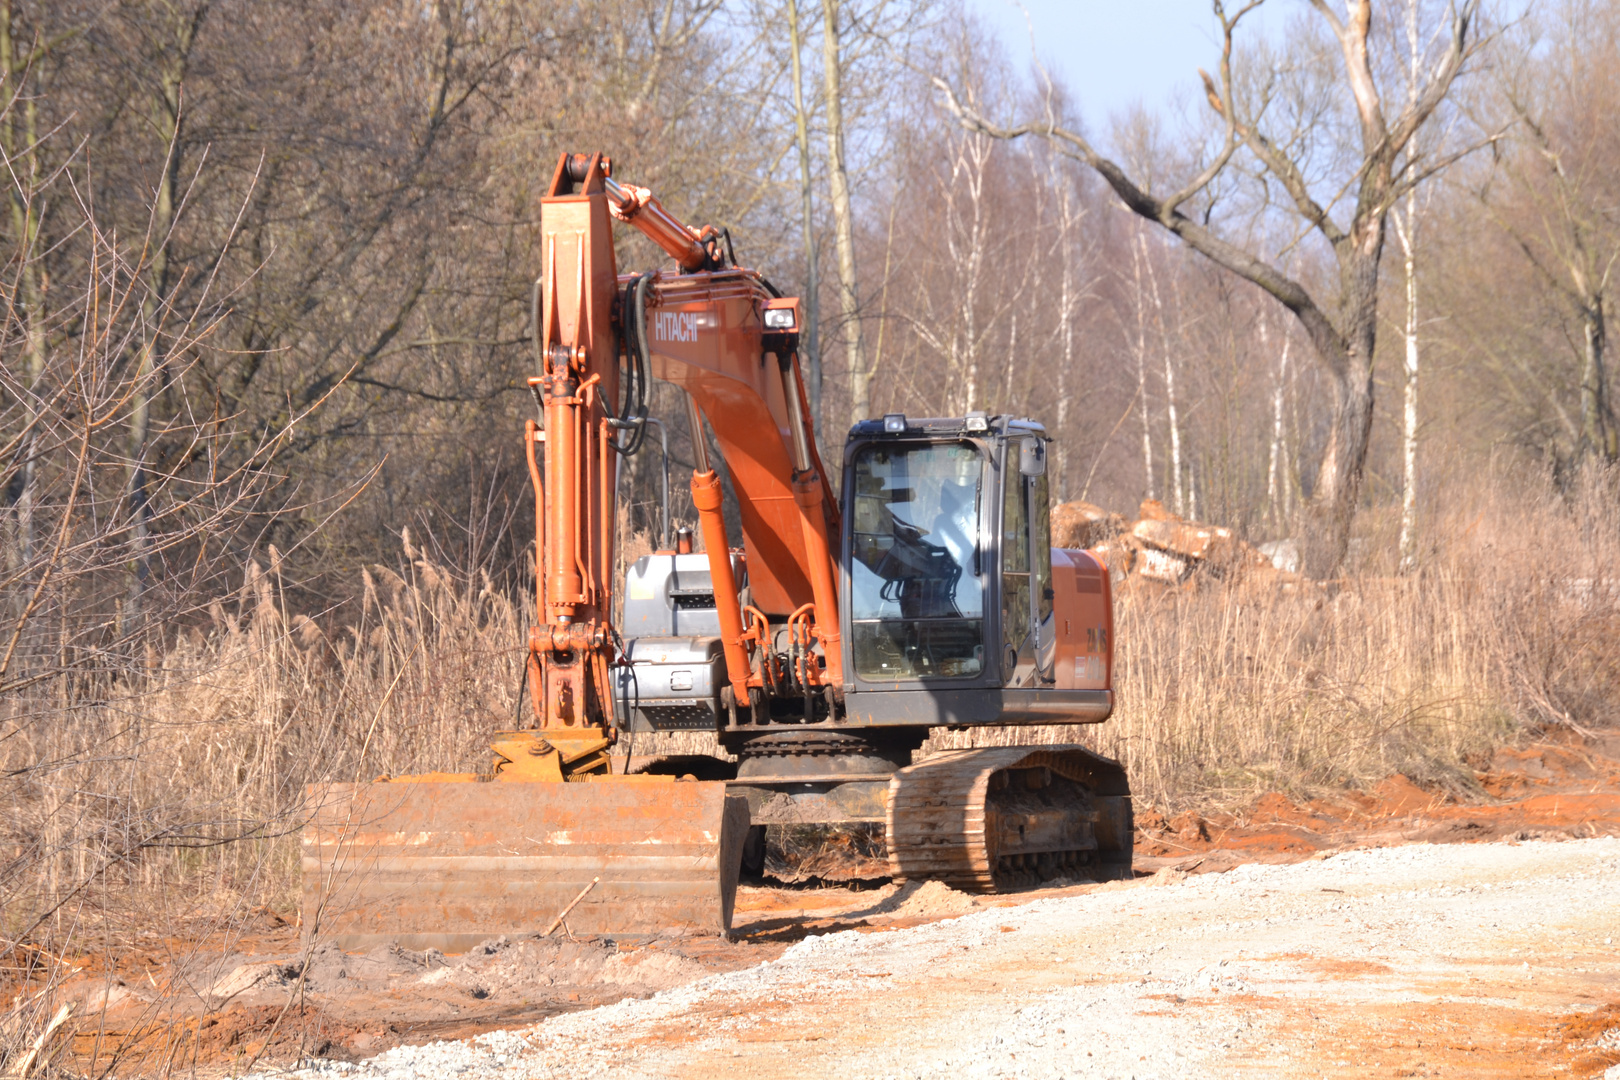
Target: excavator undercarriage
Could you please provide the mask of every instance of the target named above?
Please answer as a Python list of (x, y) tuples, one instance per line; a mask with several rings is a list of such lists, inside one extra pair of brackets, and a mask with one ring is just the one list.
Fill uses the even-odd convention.
[[(1132, 831), (1130, 792), (1122, 766), (1076, 745), (1009, 746), (916, 755), (931, 731), (1103, 722), (1112, 710), (1113, 623), (1108, 570), (1094, 554), (1050, 548), (1044, 430), (1034, 421), (976, 413), (938, 420), (892, 415), (855, 424), (844, 448), (840, 498), (820, 459), (797, 357), (801, 307), (756, 272), (737, 267), (727, 234), (683, 226), (647, 190), (618, 184), (603, 156), (563, 155), (542, 205), (542, 274), (535, 291), (536, 415), (523, 435), (536, 504), (536, 624), (529, 634), (527, 675), (532, 727), (492, 733), (489, 773), (436, 774), (312, 788), (313, 817), (304, 837), (305, 926), (352, 948), (386, 940), (451, 949), (497, 935), (572, 931), (641, 935), (677, 929), (728, 931), (740, 864), (757, 860), (764, 825), (860, 822), (884, 824), (892, 874), (982, 892), (1015, 889), (1058, 876), (1128, 877)], [(666, 494), (663, 547), (614, 575), (620, 465), (660, 422), (648, 415), (646, 389), (655, 377), (685, 390), (700, 550), (686, 528), (672, 545)], [(631, 772), (636, 733), (708, 731), (738, 760), (646, 761)], [(674, 259), (674, 269), (619, 276), (610, 232), (613, 219), (633, 225)], [(725, 468), (741, 543), (727, 534)]]

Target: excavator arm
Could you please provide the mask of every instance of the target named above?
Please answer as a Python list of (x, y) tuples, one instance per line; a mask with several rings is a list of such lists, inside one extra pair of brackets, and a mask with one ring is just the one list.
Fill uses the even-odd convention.
[[(818, 454), (797, 357), (798, 299), (781, 296), (757, 273), (734, 266), (714, 228), (690, 229), (668, 212), (648, 190), (616, 184), (605, 158), (563, 155), (543, 204), (539, 359), (543, 370), (529, 381), (544, 414), (544, 428), (531, 424), (527, 438), (538, 507), (538, 624), (531, 633), (529, 666), (536, 728), (555, 747), (610, 743), (616, 714), (609, 668), (617, 658), (610, 608), (619, 449), (641, 420), (628, 397), (619, 405), (621, 368), (639, 370), (685, 390), (696, 463), (691, 490), (709, 560), (729, 686), (723, 696), (732, 711), (756, 709), (786, 680), (796, 693), (842, 692), (842, 664), (833, 544), (840, 526), (833, 494)], [(742, 609), (722, 508), (722, 486), (703, 432), (706, 415), (724, 457), (739, 509), (752, 604)], [(615, 219), (638, 229), (676, 261), (676, 271), (618, 277), (610, 230)], [(772, 620), (786, 623), (815, 661), (782, 678), (770, 669)], [(562, 772), (602, 769), (602, 759), (585, 755)]]

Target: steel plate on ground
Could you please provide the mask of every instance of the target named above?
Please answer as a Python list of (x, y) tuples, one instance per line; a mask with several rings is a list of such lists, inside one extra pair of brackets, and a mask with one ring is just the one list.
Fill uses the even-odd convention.
[(315, 785), (309, 788), (313, 815), (302, 836), (303, 920), (306, 931), (349, 949), (397, 941), (403, 947), (461, 951), (493, 936), (541, 933), (596, 876), (602, 878), (566, 917), (573, 934), (655, 934), (669, 929), (725, 933), (730, 927), (743, 843), (750, 823), (746, 800), (726, 794), (726, 784), (691, 782), (665, 784), (425, 782)]

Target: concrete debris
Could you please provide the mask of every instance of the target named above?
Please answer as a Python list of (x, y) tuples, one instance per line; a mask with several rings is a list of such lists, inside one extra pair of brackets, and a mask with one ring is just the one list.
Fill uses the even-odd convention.
[(206, 996), (218, 1002), (223, 1002), (262, 985), (283, 985), (286, 981), (286, 975), (281, 964), (269, 963), (240, 965), (209, 988)]
[(1185, 585), (1201, 575), (1262, 585), (1275, 584), (1291, 589), (1305, 583), (1299, 572), (1299, 546), (1292, 540), (1277, 541), (1257, 548), (1238, 538), (1230, 528), (1186, 520), (1168, 511), (1157, 499), (1143, 501), (1136, 522), (1127, 522), (1122, 516), (1081, 501), (1061, 504), (1052, 510), (1053, 543), (1055, 547), (1087, 548), (1104, 560), (1117, 584), (1136, 578), (1173, 586)]

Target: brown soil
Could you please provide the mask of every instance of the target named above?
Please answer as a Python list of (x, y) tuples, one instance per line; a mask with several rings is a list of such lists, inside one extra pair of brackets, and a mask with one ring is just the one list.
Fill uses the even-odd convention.
[(1204, 817), (1188, 812), (1169, 818), (1149, 807), (1137, 808), (1137, 871), (1171, 867), (1193, 873), (1220, 872), (1242, 862), (1294, 862), (1325, 851), (1413, 842), (1439, 843), (1574, 838), (1620, 834), (1620, 734), (1587, 740), (1573, 734), (1553, 733), (1525, 748), (1501, 748), (1473, 774), (1477, 788), (1469, 793), (1425, 789), (1403, 775), (1392, 775), (1370, 791), (1348, 791), (1298, 802), (1281, 793), (1268, 793), (1242, 812)]
[[(934, 884), (896, 888), (742, 886), (733, 939), (672, 937), (637, 943), (591, 938), (492, 942), (460, 957), (387, 948), (352, 955), (328, 946), (304, 957), (297, 928), (281, 915), (262, 910), (230, 934), (141, 935), (108, 951), (65, 959), (72, 972), (60, 995), (79, 1004), (72, 1035), (55, 1061), (76, 1074), (99, 1075), (223, 1075), (256, 1060), (286, 1063), (304, 1054), (360, 1059), (399, 1043), (462, 1037), (651, 993), (709, 974), (755, 965), (809, 934), (848, 929), (877, 933), (963, 914), (980, 907), (1117, 885), (1048, 888), (1006, 897), (971, 898)], [(1228, 869), (1244, 862), (1293, 862), (1345, 847), (1620, 835), (1620, 735), (1598, 742), (1552, 737), (1522, 749), (1501, 749), (1478, 773), (1473, 797), (1423, 789), (1404, 776), (1392, 776), (1370, 792), (1349, 792), (1299, 802), (1274, 792), (1239, 814), (1168, 818), (1145, 806), (1138, 811), (1137, 870), (1165, 880)], [(1531, 1062), (1575, 1059), (1574, 1076), (1591, 1076), (1620, 1061), (1620, 1051), (1588, 1044), (1620, 1023), (1620, 1001), (1594, 1013), (1576, 1013), (1548, 1027), (1544, 1014), (1473, 1013), (1455, 1038), (1444, 1033), (1463, 1020), (1418, 1009), (1384, 1017), (1360, 1008), (1316, 1017), (1312, 1039), (1367, 1057), (1371, 1038), (1382, 1075), (1522, 1075)], [(821, 885), (838, 874), (835, 843), (813, 859)], [(1323, 970), (1328, 978), (1378, 977), (1381, 964)], [(874, 874), (870, 852), (858, 847), (852, 854), (856, 878)]]
[(669, 937), (637, 942), (599, 938), (494, 939), (461, 956), (384, 947), (350, 954), (328, 944), (303, 954), (298, 929), (282, 920), (261, 915), (267, 925), (228, 938), (166, 938), (122, 949), (110, 965), (101, 954), (72, 960), (76, 970), (57, 998), (77, 1005), (76, 1030), (56, 1061), (74, 1074), (132, 1076), (236, 1073), (253, 1061), (286, 1063), (306, 1055), (345, 1059), (367, 1057), (397, 1044), (456, 1038), (531, 1023), (552, 1015), (654, 993), (711, 974), (758, 963), (781, 953), (786, 941), (727, 942), (712, 936)]
[[(1534, 1009), (1470, 1002), (1465, 1005), (1443, 1002), (1314, 1004), (1293, 1035), (1313, 1063), (1313, 1075), (1335, 1078), (1366, 1077), (1464, 1077), (1518, 1080), (1530, 1076), (1567, 1075), (1578, 1077), (1600, 1076), (1609, 1063), (1620, 1061), (1620, 1054), (1582, 1052), (1582, 1045), (1589, 1040), (1563, 1037), (1564, 1022), (1549, 1024), (1544, 1013)], [(1591, 1013), (1572, 1014), (1583, 1022)], [(1207, 1005), (1233, 1005), (1234, 1000)]]
[(1603, 1037), (1620, 1029), (1620, 999), (1590, 1012), (1576, 1013), (1559, 1022), (1551, 1034), (1567, 1048), (1576, 1052), (1571, 1068), (1576, 1076), (1602, 1075), (1609, 1067), (1620, 1064), (1620, 1047)]

